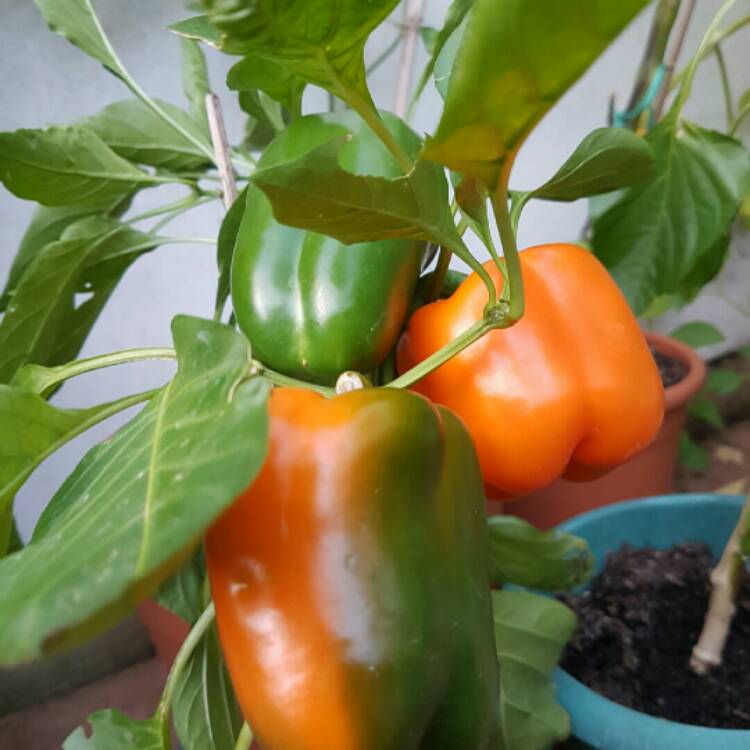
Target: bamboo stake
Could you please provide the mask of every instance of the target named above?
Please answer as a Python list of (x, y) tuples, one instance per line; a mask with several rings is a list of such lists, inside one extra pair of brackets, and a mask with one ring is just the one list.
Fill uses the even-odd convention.
[(413, 70), (417, 36), (421, 24), (425, 0), (408, 0), (407, 13), (404, 29), (404, 35), (399, 64), (399, 76), (397, 81), (394, 111), (399, 117), (403, 117), (407, 109)]
[(205, 98), (209, 127), (218, 169), (221, 180), (224, 205), (227, 210), (231, 207), (237, 196), (236, 178), (229, 154), (230, 149), (228, 141), (219, 98), (214, 93), (208, 93)]

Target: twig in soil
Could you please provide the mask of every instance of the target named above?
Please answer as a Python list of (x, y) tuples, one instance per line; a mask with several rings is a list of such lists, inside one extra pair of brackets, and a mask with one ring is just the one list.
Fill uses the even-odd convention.
[(718, 564), (711, 574), (711, 591), (708, 610), (700, 637), (693, 649), (690, 664), (692, 671), (697, 674), (704, 675), (722, 663), (724, 650), (736, 609), (736, 600), (739, 589), (744, 558), (741, 540), (746, 531), (746, 521), (750, 506), (750, 495), (749, 493), (737, 525), (733, 531)]
[(210, 132), (218, 169), (221, 180), (224, 205), (227, 210), (231, 207), (237, 196), (237, 190), (235, 174), (229, 155), (230, 149), (226, 133), (220, 102), (216, 94), (208, 93), (205, 98)]

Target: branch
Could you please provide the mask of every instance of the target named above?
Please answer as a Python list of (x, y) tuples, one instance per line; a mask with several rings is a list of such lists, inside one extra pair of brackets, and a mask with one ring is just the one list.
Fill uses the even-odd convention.
[(695, 674), (704, 675), (717, 666), (721, 665), (725, 646), (736, 610), (735, 602), (739, 589), (744, 558), (741, 549), (741, 540), (746, 530), (746, 524), (750, 506), (750, 493), (742, 510), (737, 526), (733, 531), (718, 564), (711, 574), (711, 591), (709, 605), (702, 632), (692, 652), (690, 667)]
[(230, 149), (227, 137), (219, 99), (214, 93), (208, 93), (205, 98), (207, 112), (210, 131), (216, 162), (221, 180), (224, 204), (227, 210), (231, 207), (237, 196), (237, 191), (235, 175), (229, 156)]
[(405, 114), (407, 109), (413, 70), (417, 36), (421, 23), (425, 0), (408, 0), (407, 15), (404, 27), (403, 43), (399, 65), (399, 74), (397, 82), (394, 109), (395, 114), (402, 118)]
[(695, 6), (695, 0), (686, 0), (686, 6), (683, 12), (681, 22), (677, 31), (677, 35), (666, 64), (666, 74), (659, 94), (656, 96), (653, 107), (653, 116), (655, 121), (659, 121), (665, 102), (670, 90), (670, 83), (676, 67), (686, 36)]

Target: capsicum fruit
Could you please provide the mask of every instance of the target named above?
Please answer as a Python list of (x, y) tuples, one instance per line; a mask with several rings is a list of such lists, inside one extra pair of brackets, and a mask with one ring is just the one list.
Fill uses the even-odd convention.
[(482, 481), (470, 436), (454, 414), (411, 392), (383, 389), (357, 390), (328, 400), (306, 389), (278, 388), (270, 397), (270, 450), (258, 478), (209, 531), (206, 541), (206, 560), (222, 647), (241, 708), (265, 750), (480, 750), (493, 746), (498, 718), (498, 673), (490, 601)]
[[(393, 348), (405, 322), (410, 298), (418, 277), (425, 245), (415, 240), (386, 240), (346, 246), (327, 236), (282, 225), (275, 221), (269, 201), (258, 187), (249, 188), (246, 206), (235, 247), (231, 277), (232, 300), (238, 324), (251, 341), (256, 356), (266, 365), (285, 374), (313, 382), (329, 384), (344, 370), (371, 372)], [(305, 116), (291, 123), (268, 147), (259, 162), (259, 169), (298, 157), (336, 138), (349, 138), (338, 153), (341, 166), (351, 172), (392, 178), (403, 175), (394, 159), (374, 133), (353, 112)], [(398, 118), (383, 112), (383, 121), (409, 155), (416, 156), (421, 146), (419, 138)]]
[[(465, 422), (474, 439), (489, 496), (505, 500), (540, 489), (562, 476), (575, 480), (593, 479), (636, 454), (655, 437), (664, 415), (664, 396), (660, 377), (639, 325), (609, 273), (593, 255), (576, 245), (550, 244), (530, 248), (520, 254), (527, 309), (522, 319), (510, 328), (493, 330), (413, 386), (415, 390), (455, 411)], [(471, 274), (450, 297), (419, 308), (413, 315), (397, 349), (397, 365), (400, 373), (417, 364), (481, 318), (488, 292), (476, 274)], [(485, 266), (499, 290), (503, 287), (502, 277), (491, 262)]]

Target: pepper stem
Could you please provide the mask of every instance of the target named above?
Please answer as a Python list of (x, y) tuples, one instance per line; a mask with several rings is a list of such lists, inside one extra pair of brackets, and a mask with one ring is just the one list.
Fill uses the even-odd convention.
[(417, 382), (474, 343), (491, 330), (506, 327), (512, 324), (502, 304), (495, 304), (485, 311), (484, 317), (446, 345), (438, 350), (401, 376), (384, 386), (388, 388), (406, 388)]
[(501, 179), (497, 191), (492, 194), (492, 204), (503, 250), (505, 263), (507, 271), (506, 276), (507, 284), (503, 290), (502, 299), (508, 303), (508, 315), (512, 322), (519, 320), (524, 314), (525, 306), (525, 298), (520, 257), (512, 224), (508, 204), (508, 197), (507, 180)]

